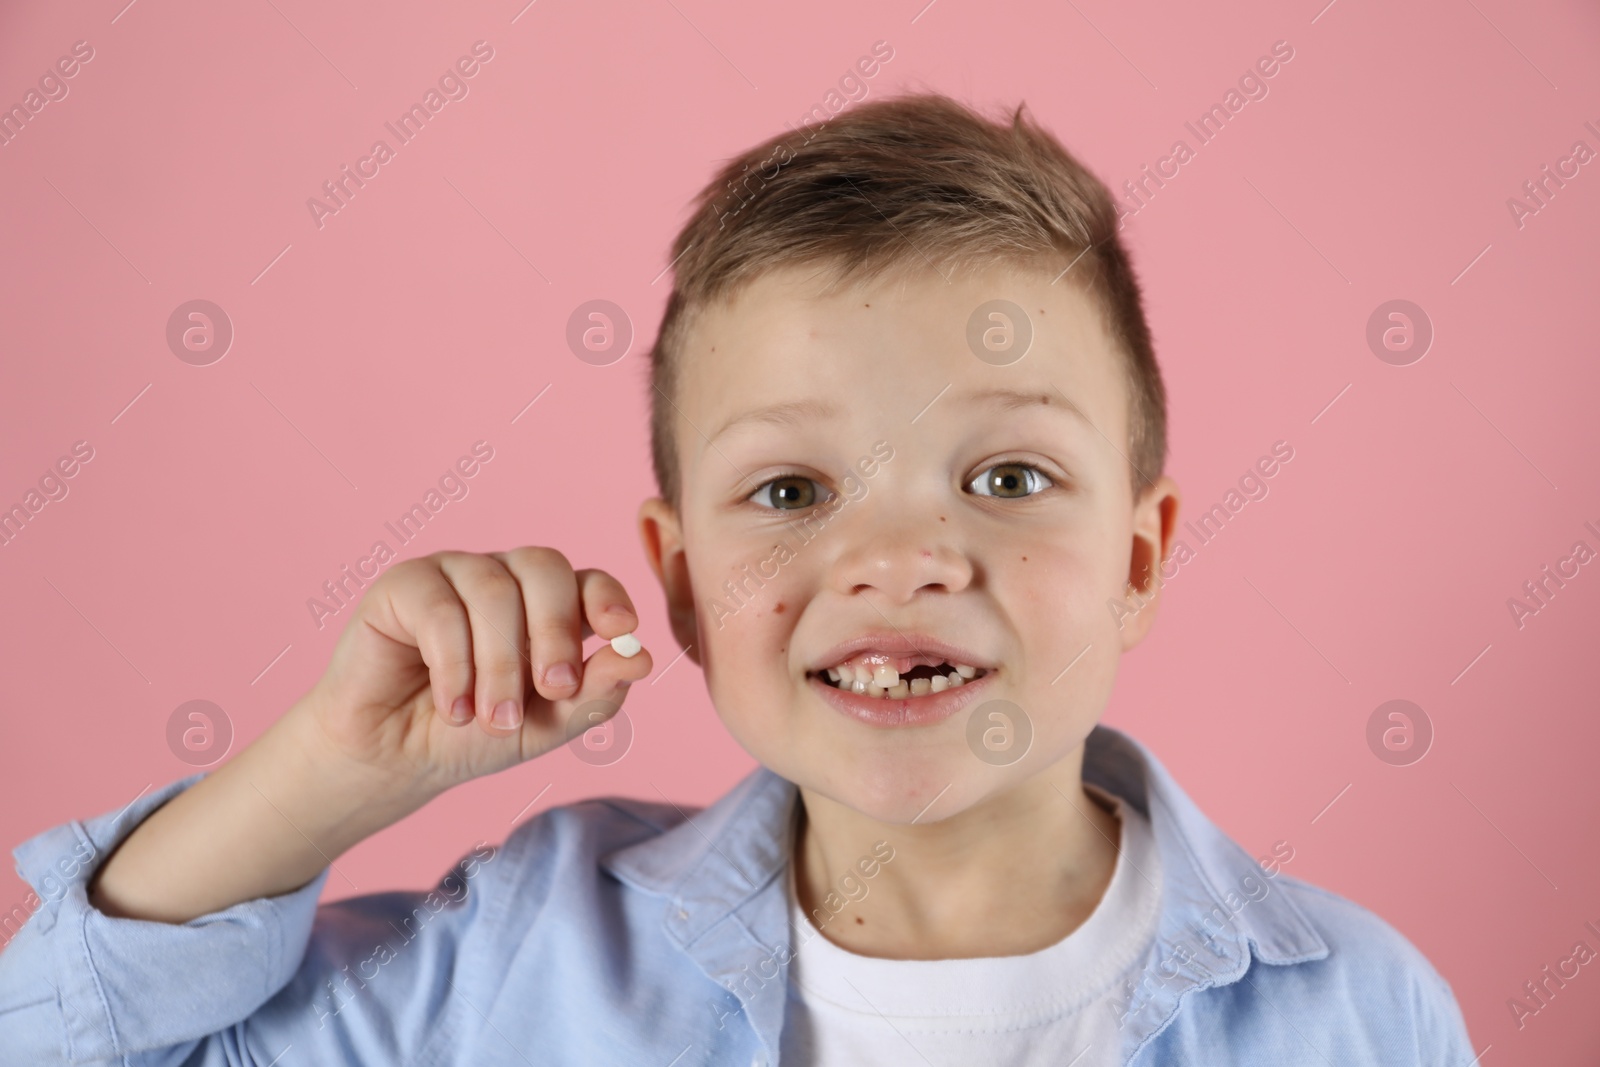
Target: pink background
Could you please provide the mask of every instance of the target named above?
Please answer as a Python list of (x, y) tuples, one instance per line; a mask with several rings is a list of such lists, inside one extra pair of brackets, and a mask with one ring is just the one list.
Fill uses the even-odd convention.
[[(985, 108), (1022, 101), (1115, 190), (1154, 161), (1278, 39), (1295, 58), (1126, 225), (1172, 399), (1171, 465), (1192, 519), (1280, 439), (1296, 457), (1174, 581), (1155, 636), (1130, 657), (1106, 720), (1147, 741), (1212, 818), (1258, 855), (1281, 838), (1296, 848), (1288, 871), (1363, 902), (1412, 938), (1456, 988), (1483, 1064), (1594, 1062), (1600, 968), (1589, 966), (1519, 1032), (1505, 1002), (1600, 920), (1595, 636), (1600, 630), (1600, 564), (1590, 564), (1519, 631), (1505, 602), (1600, 522), (1595, 418), (1600, 163), (1591, 163), (1519, 230), (1505, 202), (1580, 139), (1600, 151), (1600, 13), (1583, 3), (1236, 3), (1221, 12), (1183, 3), (751, 5), (727, 2), (348, 4), (8, 3), (0, 17), (0, 104), (14, 103), (79, 39), (95, 56), (0, 154), (6, 254), (0, 262), (0, 506), (18, 502), (57, 458), (87, 439), (95, 456), (0, 554), (7, 706), (0, 721), (0, 842), (7, 848), (55, 823), (121, 807), (147, 787), (192, 772), (167, 748), (166, 721), (185, 700), (216, 701), (245, 745), (316, 680), (348, 611), (318, 631), (305, 601), (368, 548), (477, 439), (496, 454), (403, 554), (546, 543), (620, 576), (643, 609), (642, 635), (663, 667), (676, 650), (633, 526), (638, 500), (650, 494), (643, 370), (668, 285), (666, 251), (691, 198), (719, 162), (802, 117), (878, 39), (895, 49), (869, 91), (933, 87)], [(592, 768), (565, 751), (460, 789), (342, 857), (327, 896), (428, 885), (478, 839), (501, 840), (519, 815), (607, 792), (707, 804), (753, 766), (715, 719), (696, 668), (686, 660), (628, 700), (637, 740), (621, 762)], [(305, 205), (480, 38), (495, 57), (320, 230)], [(629, 355), (606, 368), (580, 362), (564, 341), (571, 311), (597, 297), (625, 307), (637, 333)], [(1421, 304), (1437, 331), (1430, 352), (1409, 367), (1380, 362), (1364, 340), (1369, 314), (1397, 297)], [(1391, 767), (1368, 750), (1365, 724), (1377, 705), (1398, 697), (1422, 706), (1437, 735), (1420, 763)], [(180, 362), (165, 343), (168, 316), (196, 297), (219, 303), (237, 331), (226, 357), (207, 367)], [(5, 864), (0, 911), (27, 894)]]

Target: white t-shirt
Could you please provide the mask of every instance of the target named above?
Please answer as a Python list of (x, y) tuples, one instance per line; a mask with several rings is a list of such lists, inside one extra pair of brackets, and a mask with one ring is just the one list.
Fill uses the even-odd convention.
[[(835, 945), (819, 932), (798, 905), (792, 862), (788, 878), (789, 911), (796, 949), (789, 965), (788, 999), (779, 1055), (782, 1067), (880, 1067), (887, 1064), (971, 1065), (1079, 1067), (1120, 1062), (1115, 992), (1141, 961), (1154, 937), (1160, 904), (1160, 862), (1148, 820), (1113, 796), (1087, 785), (1119, 815), (1122, 827), (1118, 858), (1108, 888), (1088, 920), (1061, 941), (1028, 955), (944, 960), (895, 960), (862, 956)], [(848, 921), (848, 904), (835, 921)]]

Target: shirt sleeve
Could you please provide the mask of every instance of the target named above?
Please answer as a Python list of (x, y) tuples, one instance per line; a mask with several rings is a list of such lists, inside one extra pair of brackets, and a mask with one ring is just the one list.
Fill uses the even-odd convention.
[(356, 1064), (412, 1062), (447, 1005), (455, 960), (492, 880), (507, 863), (494, 864), (495, 846), (480, 846), (453, 867), (431, 892), (391, 892), (357, 897), (317, 907), (329, 867), (297, 891), (246, 901), (178, 925), (108, 916), (88, 903), (86, 887), (101, 863), (145, 817), (205, 776), (200, 772), (138, 798), (124, 810), (54, 827), (13, 849), (18, 872), (34, 890), (24, 907), (33, 911), (0, 955), (0, 1067), (101, 1064), (123, 1067), (216, 1067), (274, 1063), (293, 1045), (293, 1062)]
[(1450, 984), (1430, 966), (1419, 991), (1420, 1002), (1416, 1008), (1424, 1062), (1432, 1067), (1466, 1067), (1477, 1062), (1480, 1054), (1473, 1050), (1464, 1017)]

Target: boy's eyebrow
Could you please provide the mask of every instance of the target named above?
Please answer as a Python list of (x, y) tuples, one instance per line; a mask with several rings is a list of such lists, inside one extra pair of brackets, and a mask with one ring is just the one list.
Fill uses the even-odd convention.
[(782, 426), (797, 426), (807, 419), (819, 421), (838, 417), (842, 412), (836, 403), (818, 398), (810, 398), (802, 400), (785, 402), (762, 407), (738, 415), (728, 421), (707, 440), (714, 441), (735, 427), (747, 423), (764, 423)]
[(1092, 426), (1091, 422), (1076, 405), (1057, 389), (1056, 393), (1060, 398), (1059, 405), (1048, 393), (1002, 387), (996, 387), (968, 394), (966, 400), (995, 403), (1003, 411), (1016, 411), (1038, 406), (1047, 406), (1055, 405), (1057, 409), (1069, 413)]
[[(821, 421), (838, 417), (843, 413), (835, 402), (817, 397), (769, 405), (739, 414), (725, 423), (709, 440), (714, 441), (735, 427), (747, 423), (763, 423), (782, 426), (798, 426), (806, 420)], [(1021, 410), (1037, 406), (1053, 407), (1076, 417), (1092, 427), (1091, 423), (1076, 405), (1062, 395), (1060, 404), (1053, 400), (1049, 393), (1004, 387), (993, 387), (952, 398), (956, 400), (991, 404), (1006, 412)]]

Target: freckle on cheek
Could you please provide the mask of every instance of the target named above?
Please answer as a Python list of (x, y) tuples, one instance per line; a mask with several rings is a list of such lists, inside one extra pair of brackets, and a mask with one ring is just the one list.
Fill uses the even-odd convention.
[(785, 606), (782, 602), (778, 602), (773, 609), (773, 614), (782, 614), (785, 610)]

